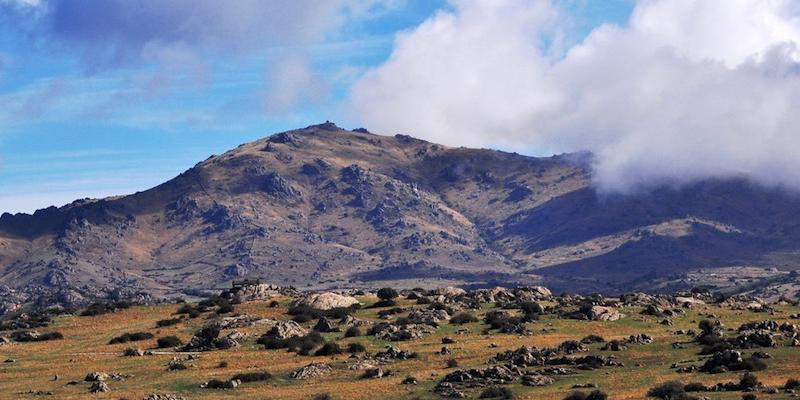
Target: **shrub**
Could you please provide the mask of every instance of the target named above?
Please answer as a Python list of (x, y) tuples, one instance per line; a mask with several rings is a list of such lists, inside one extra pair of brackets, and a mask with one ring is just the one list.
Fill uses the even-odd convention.
[(392, 307), (397, 306), (397, 302), (393, 299), (382, 299), (370, 306), (370, 308), (377, 308)]
[(324, 317), (332, 319), (341, 319), (347, 317), (361, 307), (357, 304), (350, 307), (344, 308), (336, 308), (328, 310), (319, 310), (311, 308), (310, 307), (301, 305), (290, 307), (287, 312), (289, 315), (296, 316), (303, 315), (307, 318), (304, 322)]
[(349, 344), (348, 347), (347, 351), (352, 354), (362, 353), (366, 353), (366, 348), (363, 344), (354, 342)]
[(272, 308), (276, 308), (280, 306), (280, 303), (276, 300), (272, 300), (268, 305), (268, 307)]
[(755, 389), (761, 386), (762, 384), (754, 374), (747, 372), (741, 378), (738, 386), (740, 390), (750, 390)]
[(602, 336), (592, 334), (582, 338), (580, 342), (584, 344), (602, 343), (606, 341), (605, 340)]
[(158, 328), (167, 327), (171, 326), (176, 325), (181, 322), (181, 318), (173, 318), (171, 319), (166, 319), (160, 320), (156, 322), (156, 327)]
[(186, 364), (181, 363), (172, 363), (174, 364), (170, 364), (167, 369), (169, 371), (176, 371), (185, 370), (189, 368), (185, 365)]
[(586, 400), (607, 400), (609, 396), (605, 393), (601, 391), (597, 390), (590, 392), (585, 399)]
[(430, 298), (426, 297), (419, 297), (416, 302), (418, 305), (422, 305), (431, 304), (432, 302), (432, 300)]
[(362, 332), (360, 328), (356, 326), (351, 326), (351, 327), (347, 329), (344, 335), (346, 337), (355, 337), (362, 336)]
[(312, 400), (332, 400), (332, 398), (330, 394), (326, 393), (320, 393), (322, 394), (318, 394), (313, 397)]
[(685, 385), (684, 390), (686, 392), (699, 392), (708, 391), (708, 389), (704, 384), (695, 382), (696, 383), (692, 383)]
[(176, 336), (167, 336), (157, 339), (157, 348), (163, 349), (164, 348), (168, 348), (177, 347), (183, 345), (182, 340)]
[(453, 316), (450, 320), (450, 324), (462, 324), (478, 322), (478, 318), (474, 314), (466, 312), (462, 312)]
[(208, 381), (204, 387), (210, 389), (233, 389), (234, 387), (232, 382), (230, 381), (224, 381), (217, 379), (213, 379), (209, 381)]
[(252, 372), (235, 374), (230, 380), (239, 380), (244, 383), (249, 382), (253, 382), (264, 381), (268, 380), (272, 378), (271, 374), (265, 371), (258, 372)]
[(677, 381), (670, 381), (650, 389), (647, 394), (650, 397), (666, 400), (688, 400), (692, 398), (686, 394), (683, 384)]
[(230, 364), (226, 361), (220, 361), (217, 366), (217, 368), (227, 368), (229, 365)]
[(789, 390), (793, 390), (800, 389), (800, 380), (791, 378), (789, 379), (788, 379), (784, 386), (784, 389)]
[(446, 363), (447, 368), (455, 368), (459, 366), (459, 364), (457, 360), (455, 359), (448, 359)]
[(194, 311), (198, 311), (190, 304), (182, 304), (175, 313), (176, 314), (189, 314)]
[(509, 389), (505, 387), (497, 386), (486, 387), (480, 394), (478, 398), (485, 399), (499, 398), (502, 399), (513, 399), (514, 397), (513, 392)]
[(742, 395), (742, 400), (757, 400), (758, 398), (755, 394), (749, 393)]
[(398, 292), (394, 289), (392, 288), (386, 287), (378, 290), (377, 293), (378, 298), (382, 299), (383, 300), (389, 300), (397, 298), (399, 296)]
[(586, 400), (587, 394), (583, 392), (576, 391), (568, 394), (563, 400)]
[[(79, 314), (82, 316), (95, 316), (114, 312), (118, 309), (117, 305), (113, 303), (109, 303), (95, 302), (90, 305), (84, 310)], [(125, 306), (124, 302), (122, 305)]]
[(33, 335), (31, 331), (22, 331), (16, 333), (13, 337), (14, 340), (18, 342), (36, 342), (54, 340), (59, 340), (64, 338), (63, 334), (57, 331), (41, 334), (37, 336)]
[(326, 356), (340, 354), (342, 353), (342, 349), (337, 343), (331, 342), (327, 342), (319, 349), (315, 352), (315, 356)]
[(222, 314), (231, 313), (234, 311), (234, 307), (229, 303), (221, 305), (220, 305), (218, 309), (217, 310), (217, 314)]
[(117, 337), (111, 339), (110, 344), (117, 344), (138, 341), (153, 339), (154, 335), (147, 332), (135, 332), (133, 333), (126, 333)]
[(539, 303), (531, 301), (524, 301), (519, 304), (520, 310), (525, 314), (541, 314), (544, 310), (542, 306)]
[(742, 369), (750, 371), (761, 371), (767, 369), (767, 364), (761, 358), (751, 357), (744, 359), (741, 365)]

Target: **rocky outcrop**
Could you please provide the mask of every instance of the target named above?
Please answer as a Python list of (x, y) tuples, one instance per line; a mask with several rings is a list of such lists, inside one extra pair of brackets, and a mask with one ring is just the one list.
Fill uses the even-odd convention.
[(307, 365), (302, 368), (291, 373), (290, 377), (294, 379), (305, 380), (319, 377), (329, 373), (333, 370), (329, 365), (320, 363), (314, 363)]
[(312, 294), (305, 297), (298, 302), (297, 305), (303, 306), (318, 310), (329, 310), (337, 308), (346, 308), (357, 305), (359, 304), (358, 300), (353, 297), (330, 292), (326, 292), (324, 293)]

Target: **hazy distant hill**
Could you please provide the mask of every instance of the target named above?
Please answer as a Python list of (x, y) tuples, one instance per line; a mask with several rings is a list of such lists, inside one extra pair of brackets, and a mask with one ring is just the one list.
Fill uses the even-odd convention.
[(213, 287), (241, 277), (261, 277), (273, 283), (319, 287), (380, 285), (439, 286), (446, 284), (528, 284), (540, 281), (556, 290), (593, 291), (656, 289), (699, 267), (761, 266), (792, 270), (800, 265), (800, 197), (775, 189), (765, 189), (740, 180), (706, 182), (679, 189), (661, 189), (646, 194), (598, 198), (591, 186), (586, 154), (536, 158), (484, 149), (451, 148), (400, 135), (392, 137), (374, 135), (362, 130), (347, 131), (328, 123), (260, 139), (206, 160), (168, 182), (144, 192), (110, 199), (77, 201), (65, 207), (41, 210), (32, 215), (3, 215), (0, 219), (0, 283), (10, 287), (75, 288), (82, 290), (142, 289), (155, 294), (177, 293), (187, 289)]

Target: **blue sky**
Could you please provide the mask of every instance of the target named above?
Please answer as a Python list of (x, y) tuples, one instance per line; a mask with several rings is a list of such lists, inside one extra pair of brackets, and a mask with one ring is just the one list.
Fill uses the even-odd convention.
[[(366, 10), (350, 10), (347, 1), (332, 7), (321, 2), (305, 2), (308, 10), (288, 10), (281, 16), (284, 1), (265, 7), (243, 1), (245, 12), (263, 12), (260, 18), (264, 25), (277, 24), (275, 29), (255, 27), (240, 32), (223, 25), (215, 29), (178, 32), (158, 25), (185, 21), (177, 1), (174, 7), (159, 7), (160, 1), (142, 1), (151, 14), (138, 16), (122, 1), (112, 1), (0, 0), (0, 205), (0, 212), (29, 212), (52, 204), (61, 205), (76, 198), (109, 196), (147, 189), (172, 177), (206, 157), (265, 135), (330, 119), (348, 128), (362, 125), (358, 115), (347, 111), (344, 104), (352, 83), (367, 69), (382, 64), (391, 54), (395, 35), (414, 28), (439, 11), (453, 8), (445, 1), (413, 0), (365, 5)], [(580, 37), (602, 22), (624, 22), (631, 7), (630, 1), (564, 2), (565, 9), (574, 15), (574, 33)], [(319, 13), (290, 24), (275, 21), (299, 13)], [(237, 2), (203, 1), (212, 9), (227, 3), (227, 8), (238, 7)], [(327, 26), (316, 26), (304, 31), (303, 23), (322, 25), (336, 19)], [(163, 21), (148, 23), (154, 16), (163, 15)]]

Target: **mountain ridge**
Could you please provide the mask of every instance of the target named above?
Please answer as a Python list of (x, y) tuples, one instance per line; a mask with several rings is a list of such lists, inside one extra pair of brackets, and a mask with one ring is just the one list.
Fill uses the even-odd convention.
[(800, 209), (800, 196), (777, 189), (764, 188), (741, 179), (704, 181), (687, 187), (657, 189), (645, 194), (598, 196), (592, 185), (585, 153), (539, 158), (491, 150), (446, 147), (404, 135), (380, 136), (362, 129), (348, 131), (326, 122), (260, 139), (203, 161), (169, 181), (145, 191), (98, 200), (79, 200), (63, 207), (0, 217), (0, 283), (13, 290), (28, 286), (83, 292), (141, 291), (163, 297), (223, 285), (236, 278), (255, 277), (278, 284), (320, 288), (369, 286), (514, 285), (544, 284), (558, 290), (618, 292), (624, 289), (650, 290), (679, 275), (703, 268), (749, 266), (776, 267), (781, 274), (800, 268), (795, 261), (800, 253), (800, 223), (793, 210)]

